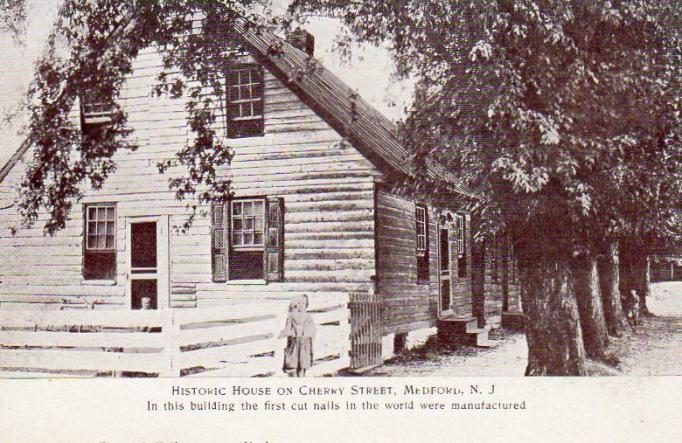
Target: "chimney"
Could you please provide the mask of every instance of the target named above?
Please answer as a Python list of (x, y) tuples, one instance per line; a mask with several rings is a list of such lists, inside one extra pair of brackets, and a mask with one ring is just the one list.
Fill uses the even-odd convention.
[(313, 35), (306, 31), (307, 30), (300, 28), (300, 27), (288, 34), (286, 39), (288, 43), (297, 48), (307, 53), (311, 57), (315, 56), (314, 55), (315, 39)]

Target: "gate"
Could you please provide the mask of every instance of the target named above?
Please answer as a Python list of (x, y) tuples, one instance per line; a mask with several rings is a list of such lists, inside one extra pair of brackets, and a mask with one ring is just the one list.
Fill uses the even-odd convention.
[(367, 370), (382, 364), (382, 307), (377, 295), (373, 291), (365, 293), (351, 293), (349, 305), (350, 313), (351, 335), (350, 368), (353, 372)]

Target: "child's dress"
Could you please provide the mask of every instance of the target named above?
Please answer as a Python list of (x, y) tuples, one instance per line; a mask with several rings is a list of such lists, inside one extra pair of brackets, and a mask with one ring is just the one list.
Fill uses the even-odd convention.
[(309, 369), (312, 365), (313, 357), (313, 353), (312, 342), (315, 335), (315, 326), (311, 315), (306, 312), (299, 312), (293, 311), (288, 314), (287, 320), (284, 329), (279, 337), (287, 337), (287, 345), (284, 351), (284, 361), (283, 368), (285, 372), (289, 372)]

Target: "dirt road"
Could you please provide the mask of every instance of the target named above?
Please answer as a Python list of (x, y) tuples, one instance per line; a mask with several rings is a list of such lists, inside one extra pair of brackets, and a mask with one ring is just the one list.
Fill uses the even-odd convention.
[[(635, 332), (626, 334), (621, 338), (611, 340), (610, 351), (619, 358), (620, 362), (616, 368), (605, 367), (600, 370), (598, 365), (593, 365), (598, 375), (682, 375), (682, 281), (672, 283), (660, 283), (652, 285), (653, 295), (648, 301), (649, 308), (657, 317), (646, 318)], [(508, 334), (501, 331), (492, 333), (492, 337), (500, 340), (494, 349), (480, 349), (468, 347), (449, 349), (431, 342), (422, 348), (411, 351), (368, 373), (371, 376), (523, 376), (525, 370), (527, 355), (527, 346), (524, 334)]]

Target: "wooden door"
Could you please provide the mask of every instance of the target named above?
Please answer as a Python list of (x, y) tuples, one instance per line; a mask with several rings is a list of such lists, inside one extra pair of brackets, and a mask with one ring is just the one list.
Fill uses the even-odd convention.
[(142, 309), (161, 309), (169, 306), (168, 238), (168, 217), (163, 217), (127, 218), (126, 228), (127, 248), (126, 298), (128, 306), (133, 310)]
[(439, 282), (439, 304), (441, 316), (449, 314), (452, 310), (451, 301), (452, 284), (453, 272), (450, 236), (450, 229), (446, 226), (439, 227), (439, 271), (440, 275)]

